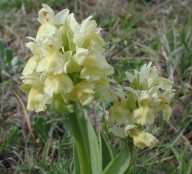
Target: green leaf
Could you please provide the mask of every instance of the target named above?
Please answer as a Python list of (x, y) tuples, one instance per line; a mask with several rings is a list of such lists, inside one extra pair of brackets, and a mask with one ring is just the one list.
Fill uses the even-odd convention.
[(84, 115), (78, 113), (77, 108), (76, 107), (75, 113), (69, 115), (69, 119), (71, 127), (72, 132), (74, 136), (77, 149), (80, 167), (80, 173), (85, 174), (101, 174), (102, 172), (102, 161), (101, 154), (97, 140), (97, 136), (96, 135), (92, 125), (88, 117), (86, 112), (84, 112)]
[(19, 128), (15, 126), (10, 130), (9, 131), (9, 132), (6, 138), (0, 145), (0, 149), (1, 151), (7, 148), (8, 148), (14, 144), (17, 139), (19, 131)]
[(41, 116), (36, 116), (34, 120), (34, 126), (33, 124), (34, 131), (36, 135), (40, 140), (42, 144), (45, 144), (47, 142), (48, 136), (48, 130), (46, 120)]
[(54, 94), (52, 102), (52, 110), (57, 111), (55, 112), (62, 113), (69, 112), (69, 111), (66, 104), (64, 100), (60, 94)]
[(137, 107), (136, 103), (137, 104), (136, 100), (137, 102), (137, 100), (136, 96), (129, 91), (128, 92), (127, 105), (130, 110), (132, 111), (136, 109)]
[(88, 157), (90, 168), (90, 174), (100, 174), (102, 170), (102, 159), (101, 154), (98, 143), (97, 138), (97, 137), (94, 130), (92, 125), (87, 115), (87, 113), (88, 112), (84, 111), (84, 115), (79, 116), (79, 124), (83, 140), (84, 145), (86, 149), (86, 152)]
[(0, 40), (0, 59), (3, 59), (4, 53), (4, 47), (2, 42)]
[(124, 174), (128, 168), (130, 164), (131, 158), (130, 150), (129, 149), (127, 145), (125, 145), (122, 150), (108, 165), (104, 170), (102, 174)]
[(74, 165), (73, 174), (81, 174), (80, 171), (80, 165), (79, 161), (78, 156), (77, 148), (75, 143), (73, 143), (73, 153)]
[(6, 62), (9, 64), (11, 64), (11, 62), (13, 58), (13, 54), (11, 49), (9, 48), (7, 48), (5, 53), (6, 55)]
[(109, 145), (106, 141), (103, 135), (101, 134), (100, 133), (101, 145), (102, 159), (102, 169), (103, 169), (109, 164), (113, 157), (112, 151)]
[(22, 84), (20, 87), (23, 92), (28, 93), (29, 93), (29, 92), (31, 88), (31, 86), (27, 84)]

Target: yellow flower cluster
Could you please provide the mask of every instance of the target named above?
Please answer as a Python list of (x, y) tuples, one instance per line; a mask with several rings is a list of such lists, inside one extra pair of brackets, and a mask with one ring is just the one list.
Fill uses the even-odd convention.
[(83, 105), (86, 105), (90, 103), (96, 98), (100, 97), (97, 93), (97, 88), (102, 87), (108, 88), (109, 84), (107, 76), (113, 73), (113, 68), (107, 62), (103, 54), (104, 48), (104, 42), (100, 35), (101, 28), (97, 28), (97, 23), (93, 20), (91, 20), (91, 16), (84, 20), (80, 24), (75, 20), (73, 12), (70, 14), (68, 9), (65, 9), (54, 15), (54, 11), (47, 5), (43, 3), (43, 7), (39, 12), (38, 20), (41, 24), (37, 33), (36, 38), (29, 37), (32, 41), (26, 44), (26, 45), (31, 51), (33, 55), (28, 61), (22, 73), (23, 84), (23, 89), (29, 92), (27, 108), (28, 110), (37, 112), (44, 111), (47, 107), (47, 105), (52, 105), (53, 109), (63, 111), (64, 105), (67, 106), (68, 101), (74, 101)]
[[(146, 126), (153, 124), (156, 117), (161, 114), (164, 120), (168, 122), (170, 118), (172, 111), (170, 106), (170, 102), (174, 95), (174, 89), (172, 89), (172, 81), (162, 77), (159, 77), (157, 70), (155, 66), (151, 67), (151, 63), (142, 66), (140, 71), (134, 70), (134, 74), (126, 73), (127, 78), (130, 83), (130, 87), (126, 87), (123, 89), (119, 84), (117, 90), (113, 104), (109, 111), (109, 120), (113, 123), (115, 122), (118, 126), (113, 127), (108, 130), (112, 132), (117, 136), (124, 137), (128, 136), (133, 139), (134, 144), (141, 149), (145, 147), (153, 147), (158, 143), (158, 139), (150, 133), (145, 131)], [(126, 96), (124, 90), (128, 91)]]

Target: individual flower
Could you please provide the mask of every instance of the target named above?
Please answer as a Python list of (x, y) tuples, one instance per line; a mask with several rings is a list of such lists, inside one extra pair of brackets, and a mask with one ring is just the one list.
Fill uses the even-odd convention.
[(43, 85), (44, 81), (41, 80), (41, 74), (35, 71), (31, 72), (33, 73), (23, 76), (22, 75), (23, 83), (31, 86), (36, 86)]
[(104, 41), (100, 36), (100, 28), (97, 28), (97, 25), (95, 21), (90, 19), (93, 17), (91, 16), (90, 16), (81, 23), (79, 31), (74, 35), (74, 42), (76, 43), (77, 47), (82, 48), (88, 49), (91, 52), (102, 52), (104, 51), (103, 47), (104, 45)]
[(127, 125), (125, 128), (125, 134), (129, 136), (134, 139), (133, 140), (134, 144), (139, 148), (142, 149), (146, 147), (152, 147), (156, 146), (159, 142), (159, 141), (156, 137), (149, 133), (144, 131), (139, 130), (137, 126), (135, 125)]
[(124, 94), (123, 88), (119, 85), (118, 86), (116, 89), (117, 90), (115, 94), (116, 96), (114, 97), (113, 106), (110, 107), (109, 112), (109, 116), (110, 114), (109, 120), (110, 122), (114, 122), (118, 124), (123, 124), (130, 123), (131, 121), (132, 114), (131, 113), (130, 109), (128, 107), (125, 95)]
[(86, 59), (83, 63), (84, 67), (81, 71), (80, 76), (80, 78), (85, 79), (88, 81), (92, 81), (99, 80), (101, 77), (109, 75), (113, 73), (113, 69), (106, 61), (104, 57), (104, 56), (96, 54), (95, 55), (91, 55), (88, 57)]
[(28, 99), (27, 108), (29, 111), (33, 111), (38, 112), (43, 111), (47, 108), (46, 103), (46, 97), (44, 93), (43, 88), (42, 86), (34, 86), (36, 87), (32, 87), (29, 93)]
[(63, 74), (55, 75), (49, 75), (45, 81), (44, 86), (44, 90), (45, 94), (50, 95), (48, 96), (53, 96), (53, 94), (58, 94), (63, 93), (61, 94), (66, 94), (72, 91), (73, 87), (73, 83), (71, 79), (66, 74), (62, 73)]
[(67, 95), (67, 99), (68, 98), (83, 105), (86, 105), (90, 103), (94, 100), (94, 94), (95, 94), (94, 90), (95, 86), (94, 83), (91, 83), (86, 81), (82, 81), (80, 82), (74, 86), (73, 90)]
[(56, 50), (50, 50), (46, 57), (41, 60), (38, 65), (36, 71), (38, 72), (42, 72), (50, 74), (50, 73), (53, 74), (59, 74), (64, 72), (64, 66), (67, 61), (68, 60), (70, 56), (70, 52), (62, 53), (60, 51)]
[(40, 10), (38, 14), (39, 16), (37, 20), (42, 24), (47, 23), (55, 24), (56, 25), (60, 25), (64, 24), (66, 20), (68, 15), (69, 15), (69, 10), (67, 9), (65, 9), (55, 15), (54, 16), (54, 12), (53, 9), (46, 4), (42, 4), (43, 8)]
[[(113, 103), (109, 110), (109, 121), (116, 125), (110, 127), (110, 132), (117, 136), (121, 134), (120, 138), (127, 136), (133, 139), (135, 145), (140, 148), (148, 147), (152, 147), (156, 145), (158, 141), (154, 136), (145, 130), (149, 125), (153, 125), (156, 117), (162, 115), (162, 119), (168, 122), (172, 113), (172, 110), (170, 104), (172, 98), (173, 98), (175, 90), (172, 87), (172, 82), (168, 79), (158, 76), (157, 70), (155, 66), (151, 67), (151, 63), (142, 66), (140, 71), (134, 70), (134, 74), (127, 72), (126, 74), (127, 78), (130, 83), (130, 87), (124, 87), (119, 86), (116, 91)], [(120, 129), (117, 129), (117, 126), (120, 126)], [(126, 89), (127, 93), (124, 92)]]

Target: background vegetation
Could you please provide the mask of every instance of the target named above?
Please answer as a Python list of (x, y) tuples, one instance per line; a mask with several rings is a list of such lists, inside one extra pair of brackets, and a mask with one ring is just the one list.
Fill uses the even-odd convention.
[[(173, 113), (169, 125), (160, 119), (158, 123), (160, 128), (156, 130), (159, 138), (161, 142), (158, 148), (141, 150), (136, 149), (137, 155), (134, 160), (133, 173), (138, 174), (192, 174), (192, 85), (192, 1), (190, 0), (87, 0), (4, 0), (0, 0), (0, 99), (0, 174), (10, 173), (27, 174), (63, 174), (72, 172), (72, 138), (70, 134), (66, 117), (49, 111), (38, 114), (27, 112), (25, 107), (27, 99), (25, 94), (21, 91), (19, 87), (21, 83), (21, 72), (27, 60), (31, 55), (30, 51), (24, 46), (27, 41), (26, 36), (35, 36), (39, 24), (36, 19), (37, 15), (42, 3), (47, 3), (56, 11), (68, 8), (75, 13), (78, 22), (90, 15), (96, 20), (99, 26), (103, 28), (102, 33), (106, 43), (106, 50), (105, 54), (108, 60), (115, 68), (115, 76), (111, 77), (111, 82), (123, 84), (125, 77), (125, 71), (129, 71), (134, 68), (138, 68), (144, 63), (151, 61), (156, 65), (161, 75), (169, 78), (174, 81), (174, 87), (177, 91), (173, 103)], [(89, 114), (94, 117), (93, 124), (98, 127), (99, 123), (97, 118), (101, 117), (103, 113), (103, 108), (96, 103), (91, 106), (95, 112)], [(114, 148), (114, 152), (117, 151), (118, 141), (112, 141)], [(91, 110), (88, 106), (86, 110)]]

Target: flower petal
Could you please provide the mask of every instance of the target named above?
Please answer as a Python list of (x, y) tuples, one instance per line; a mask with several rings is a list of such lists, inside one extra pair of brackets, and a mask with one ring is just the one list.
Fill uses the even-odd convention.
[(43, 24), (39, 27), (39, 28), (37, 32), (36, 39), (37, 43), (41, 43), (47, 38), (51, 36), (55, 35), (55, 34), (57, 30), (57, 28), (53, 25), (49, 23), (45, 23)]
[(29, 48), (32, 53), (33, 54), (38, 55), (42, 52), (41, 51), (38, 45), (36, 44), (38, 43), (32, 42), (28, 42), (27, 44), (26, 42), (26, 47)]
[(161, 77), (158, 78), (160, 88), (166, 90), (170, 90), (172, 88), (173, 82), (171, 80)]
[(33, 86), (38, 86), (42, 84), (40, 78), (40, 73), (39, 73), (35, 71), (34, 70), (31, 74), (24, 76), (22, 76), (23, 82), (25, 84), (27, 84)]
[(39, 60), (38, 56), (36, 55), (34, 55), (34, 56), (30, 58), (25, 66), (23, 71), (22, 74), (24, 76), (31, 74), (32, 74), (32, 73), (36, 68), (38, 64)]
[(57, 24), (61, 25), (64, 25), (66, 21), (69, 14), (69, 10), (67, 9), (65, 9), (61, 11), (54, 16), (54, 24), (59, 25)]

